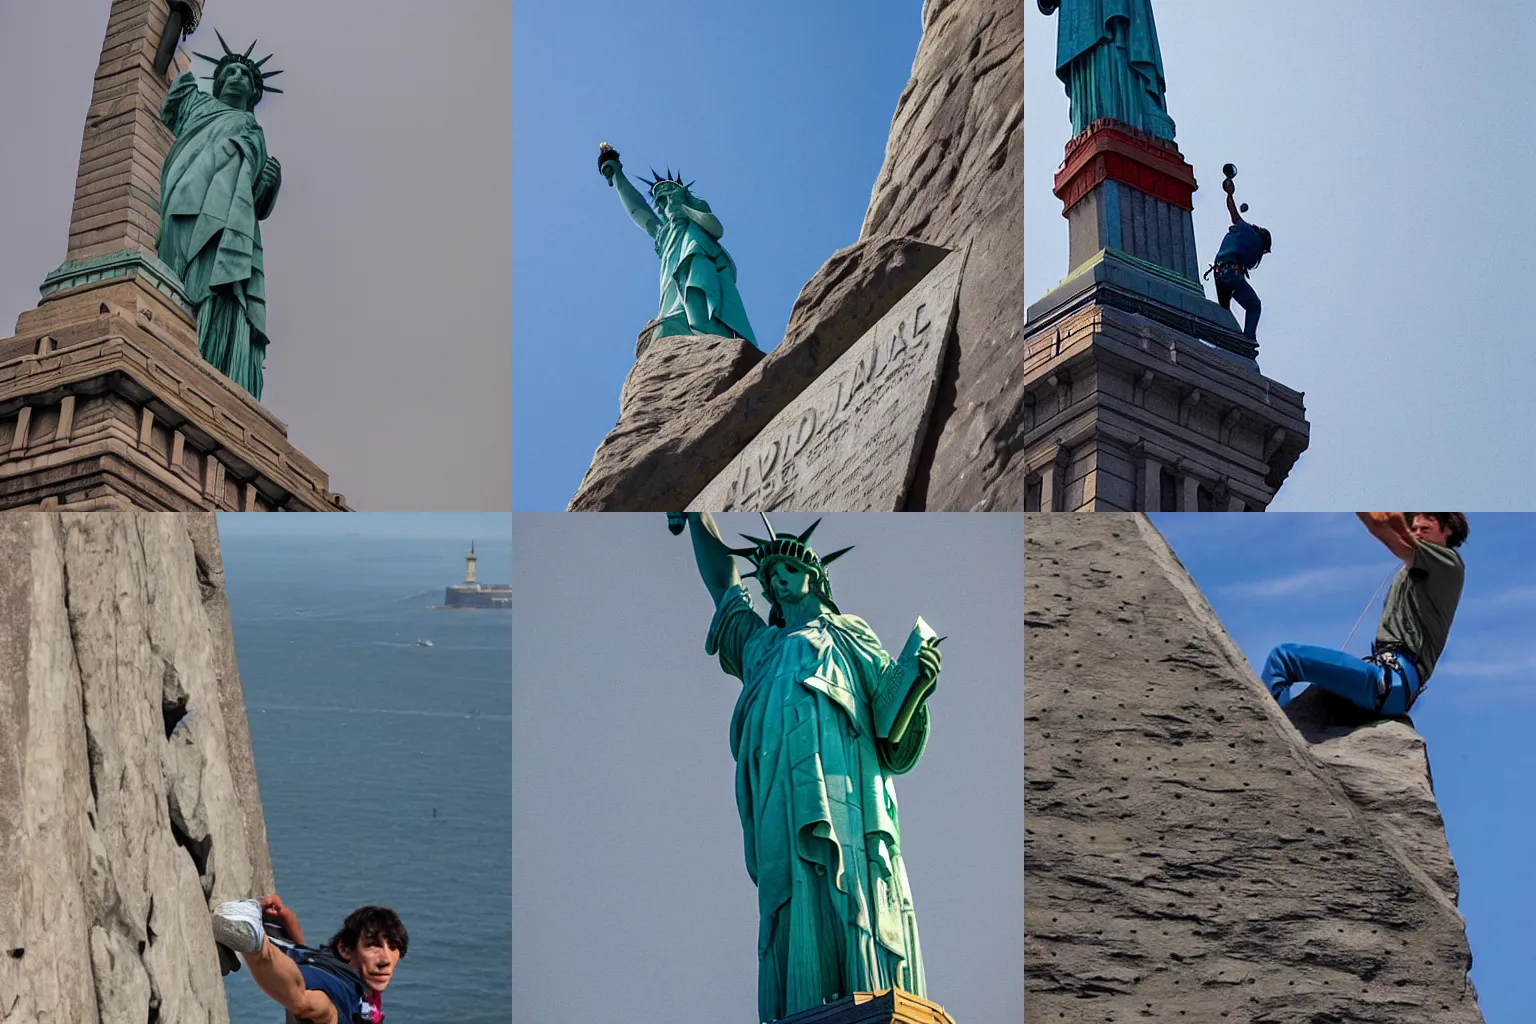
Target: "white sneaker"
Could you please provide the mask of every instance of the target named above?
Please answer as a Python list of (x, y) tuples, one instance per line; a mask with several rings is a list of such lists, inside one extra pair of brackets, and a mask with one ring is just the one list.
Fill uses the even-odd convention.
[(216, 942), (236, 952), (254, 953), (260, 950), (265, 940), (260, 902), (254, 899), (224, 902), (219, 904), (213, 915), (213, 931)]

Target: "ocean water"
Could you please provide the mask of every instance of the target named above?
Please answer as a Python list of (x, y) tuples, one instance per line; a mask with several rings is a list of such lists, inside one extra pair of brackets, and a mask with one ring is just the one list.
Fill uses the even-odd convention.
[[(446, 584), (462, 580), (464, 544), (458, 541), (224, 536), (223, 548), (233, 627), (278, 894), (297, 912), (311, 946), (330, 939), (348, 912), (365, 903), (394, 907), (408, 929), (411, 945), (382, 1001), (389, 1024), (492, 1024), (510, 1021), (511, 792), (510, 691), (511, 612), (503, 610), (433, 610)], [(284, 1016), (243, 970), (224, 978), (233, 1024), (271, 1024)], [(510, 539), (477, 538), (481, 581), (506, 582), (510, 573)]]

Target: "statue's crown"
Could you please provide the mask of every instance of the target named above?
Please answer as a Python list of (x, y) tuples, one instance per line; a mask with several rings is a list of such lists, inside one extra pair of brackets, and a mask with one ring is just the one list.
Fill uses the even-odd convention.
[(283, 73), (281, 70), (263, 71), (262, 67), (273, 55), (254, 61), (249, 58), (255, 47), (255, 40), (242, 54), (232, 51), (219, 32), (214, 31), (224, 51), (224, 56), (216, 58), (199, 53), (193, 53), (199, 58), (214, 64), (213, 75), (203, 76), (208, 80), (216, 81), (222, 72), (231, 64), (242, 64), (250, 71), (255, 84), (256, 94), (255, 98), (258, 102), (263, 94), (267, 92), (282, 94), (283, 90), (266, 84), (265, 80)]
[(665, 176), (658, 177), (653, 167), (650, 169), (652, 177), (649, 181), (642, 176), (640, 180), (648, 185), (650, 194), (654, 196), (657, 186), (663, 183), (672, 183), (691, 193), (692, 181), (685, 183), (681, 177), (680, 170), (675, 173), (669, 168)]
[(752, 563), (754, 569), (742, 578), (756, 577), (768, 562), (780, 558), (791, 559), (818, 571), (825, 580), (826, 566), (852, 549), (852, 545), (820, 557), (807, 543), (821, 521), (820, 518), (799, 535), (774, 532), (765, 514), (761, 514), (770, 538), (760, 538), (742, 534), (743, 538), (753, 543), (752, 548), (730, 549), (732, 554), (740, 556)]

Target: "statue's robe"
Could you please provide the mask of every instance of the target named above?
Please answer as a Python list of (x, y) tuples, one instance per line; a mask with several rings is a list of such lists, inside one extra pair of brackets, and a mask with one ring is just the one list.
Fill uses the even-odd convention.
[(1062, 0), (1059, 12), (1056, 72), (1069, 93), (1074, 135), (1083, 131), (1095, 120), (1111, 117), (1149, 134), (1170, 140), (1174, 138), (1174, 124), (1166, 109), (1164, 72), (1150, 0)]
[(900, 744), (877, 738), (871, 706), (874, 695), (901, 672), (868, 625), (858, 617), (828, 612), (794, 631), (767, 625), (755, 612), (739, 584), (722, 597), (708, 635), (706, 652), (718, 655), (723, 669), (743, 682), (729, 731), (747, 870), (757, 887), (759, 906), (759, 1020), (771, 1021), (856, 991), (877, 991), (894, 986), (924, 996), (924, 976), (914, 910), (902, 856), (893, 777), (915, 766), (925, 746), (929, 724), (927, 705), (918, 710)]
[[(654, 237), (655, 250), (660, 260), (661, 297), (658, 316), (663, 322), (656, 336), (678, 335), (690, 333), (724, 335), (733, 334), (756, 344), (736, 283), (736, 267), (733, 260), (717, 240), (690, 218), (672, 219), (661, 220)], [(685, 303), (686, 290), (698, 288), (706, 297), (709, 320), (701, 323), (690, 322)], [(705, 212), (711, 212), (704, 201), (694, 199), (690, 205)]]
[(176, 138), (163, 166), (161, 182), (161, 228), (156, 244), (160, 258), (181, 279), (188, 299), (198, 310), (199, 347), (204, 359), (259, 400), (262, 388), (262, 365), (267, 345), (263, 258), (259, 221), (269, 216), (275, 203), (279, 183), (263, 184), (261, 174), (268, 158), (264, 134), (252, 112), (239, 110), (198, 89), (195, 76), (189, 72), (178, 77), (169, 90), (161, 116)]

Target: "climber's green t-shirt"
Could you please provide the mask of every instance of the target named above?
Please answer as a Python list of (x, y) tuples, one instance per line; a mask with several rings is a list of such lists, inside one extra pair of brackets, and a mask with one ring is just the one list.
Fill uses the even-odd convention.
[(1463, 587), (1464, 564), (1458, 553), (1449, 547), (1416, 540), (1413, 561), (1398, 571), (1387, 594), (1376, 639), (1404, 644), (1417, 654), (1427, 681), (1445, 645)]

